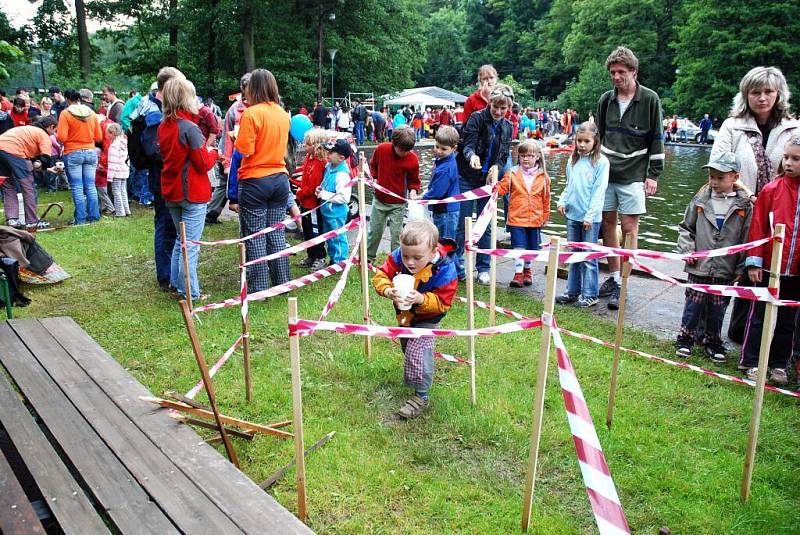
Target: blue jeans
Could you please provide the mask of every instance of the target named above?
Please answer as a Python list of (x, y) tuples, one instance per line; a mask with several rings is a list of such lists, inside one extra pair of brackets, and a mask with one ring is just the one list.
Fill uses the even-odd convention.
[(365, 133), (365, 121), (355, 121), (354, 126), (354, 132), (356, 139), (356, 145), (363, 145), (364, 141)]
[[(177, 205), (170, 205), (169, 209), (175, 229), (179, 228), (182, 221), (185, 225), (186, 240), (197, 240), (201, 238), (205, 222), (206, 203), (194, 203), (187, 201), (183, 201)], [(180, 295), (186, 296), (184, 265), (180, 240), (175, 240), (171, 256), (170, 284), (177, 289)], [(191, 296), (193, 300), (200, 297), (199, 281), (196, 270), (199, 253), (199, 246), (188, 244), (187, 248), (189, 268)]]
[[(472, 217), (473, 213), (473, 206), (479, 215), (488, 202), (489, 196), (472, 201), (465, 201), (461, 202), (456, 235), (457, 246), (456, 255), (456, 262), (458, 277), (462, 279), (465, 275), (464, 258), (465, 233), (464, 222), (466, 217)], [(490, 262), (489, 255), (483, 254), (477, 254), (476, 268), (478, 272), (488, 272), (490, 267)], [(488, 249), (490, 246), (490, 225), (487, 228), (477, 245), (480, 249)], [(460, 192), (463, 193), (476, 188), (477, 186), (460, 177)]]
[(170, 284), (171, 278), (171, 274), (172, 252), (176, 243), (177, 235), (176, 228), (169, 210), (166, 206), (162, 197), (159, 195), (154, 197), (154, 252), (157, 280), (160, 286), (166, 286)]
[(80, 224), (100, 220), (100, 215), (98, 198), (95, 184), (95, 178), (97, 163), (97, 155), (94, 149), (82, 149), (65, 154), (63, 158), (75, 208), (75, 223)]
[(130, 194), (138, 199), (139, 203), (146, 205), (153, 203), (153, 196), (149, 189), (148, 180), (148, 172), (145, 168), (141, 170), (134, 168), (131, 164), (128, 184), (130, 189)]
[[(541, 229), (538, 227), (522, 227), (508, 225), (508, 229), (511, 235), (512, 249), (533, 250), (541, 250)], [(533, 262), (520, 259), (515, 259), (515, 272), (522, 273), (523, 267), (530, 268)]]
[(451, 239), (455, 239), (458, 225), (459, 211), (451, 211), (453, 212), (432, 213), (432, 220), (439, 232), (440, 240), (446, 238)]
[[(575, 296), (580, 295), (586, 298), (598, 298), (598, 260), (589, 260), (584, 262), (570, 264), (566, 294)], [(584, 229), (583, 222), (567, 218), (567, 241), (596, 243), (598, 240), (601, 223), (593, 223), (590, 229)], [(586, 250), (574, 249), (575, 251), (586, 252)]]

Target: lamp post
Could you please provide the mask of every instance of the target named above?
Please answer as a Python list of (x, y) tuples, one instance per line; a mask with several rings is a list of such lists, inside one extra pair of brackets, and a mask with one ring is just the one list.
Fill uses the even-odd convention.
[(539, 83), (539, 80), (532, 80), (531, 83), (533, 87), (534, 105), (535, 107), (536, 103), (536, 93), (537, 87)]
[(334, 59), (339, 49), (333, 48), (329, 48), (328, 51), (331, 61), (331, 107), (335, 106), (334, 105)]
[(321, 3), (320, 5), (318, 28), (318, 65), (317, 88), (317, 97), (318, 101), (322, 102), (322, 70), (323, 58), (322, 60), (323, 50), (324, 22), (325, 16), (332, 24), (335, 20), (336, 16), (334, 12), (326, 12)]

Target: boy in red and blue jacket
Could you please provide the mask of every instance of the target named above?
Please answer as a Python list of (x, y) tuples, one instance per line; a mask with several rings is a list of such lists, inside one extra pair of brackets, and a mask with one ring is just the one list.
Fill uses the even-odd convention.
[[(453, 240), (446, 240), (440, 244), (438, 230), (429, 220), (418, 220), (407, 223), (400, 236), (400, 247), (392, 252), (373, 278), (373, 285), (378, 294), (393, 300), (399, 326), (433, 329), (437, 328), (451, 306), (458, 284), (456, 269), (449, 255), (456, 249)], [(402, 338), (401, 342), (404, 352), (404, 383), (416, 392), (397, 413), (400, 418), (407, 419), (416, 417), (429, 407), (428, 392), (432, 384), (434, 369), (434, 336), (425, 336), (418, 338)], [(393, 278), (399, 274), (405, 274), (414, 276), (414, 290), (402, 296), (393, 285)], [(410, 306), (408, 310), (401, 309)]]

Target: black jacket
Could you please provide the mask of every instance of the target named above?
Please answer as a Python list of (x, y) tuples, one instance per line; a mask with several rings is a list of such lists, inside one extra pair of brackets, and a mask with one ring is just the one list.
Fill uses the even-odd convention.
[[(488, 107), (482, 110), (472, 113), (463, 127), (458, 148), (457, 163), (459, 172), (462, 178), (472, 183), (477, 187), (485, 185), (486, 173), (491, 166), (497, 165), (501, 174), (508, 160), (512, 137), (512, 125), (508, 120), (502, 119), (495, 123), (492, 118), (490, 108)], [(470, 158), (476, 154), (481, 158), (482, 169), (472, 169), (469, 164)], [(491, 154), (489, 154), (490, 145), (492, 147)], [(485, 164), (488, 156), (488, 165)]]

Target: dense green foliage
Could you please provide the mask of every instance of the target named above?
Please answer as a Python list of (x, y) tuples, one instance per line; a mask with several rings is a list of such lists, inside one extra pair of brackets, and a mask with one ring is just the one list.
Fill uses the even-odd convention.
[(89, 48), (91, 72), (81, 72), (77, 25), (71, 0), (42, 0), (36, 17), (27, 28), (14, 30), (0, 12), (0, 37), (26, 54), (9, 70), (14, 82), (25, 76), (37, 81), (29, 61), (42, 51), (45, 55), (49, 79), (62, 84), (73, 84), (84, 78), (92, 87), (111, 80), (119, 86), (146, 86), (161, 65), (178, 65), (196, 84), (200, 93), (222, 97), (237, 90), (237, 80), (249, 65), (268, 67), (276, 73), (284, 98), (292, 105), (313, 102), (319, 92), (328, 99), (331, 93), (331, 63), (327, 49), (339, 49), (333, 64), (337, 97), (349, 91), (387, 94), (414, 86), (436, 85), (466, 93), (474, 90), (477, 67), (492, 62), (501, 78), (514, 79), (523, 105), (532, 105), (534, 91), (539, 100), (574, 106), (585, 116), (601, 92), (611, 86), (599, 70), (612, 48), (621, 44), (631, 47), (641, 60), (639, 81), (661, 94), (667, 112), (697, 117), (707, 111), (719, 120), (725, 117), (740, 78), (749, 68), (761, 64), (776, 65), (786, 72), (792, 90), (799, 88), (792, 64), (800, 54), (800, 4), (786, 0), (757, 5), (741, 0), (720, 4), (710, 0), (638, 1), (607, 0), (266, 0), (85, 0), (89, 28), (95, 28)]

